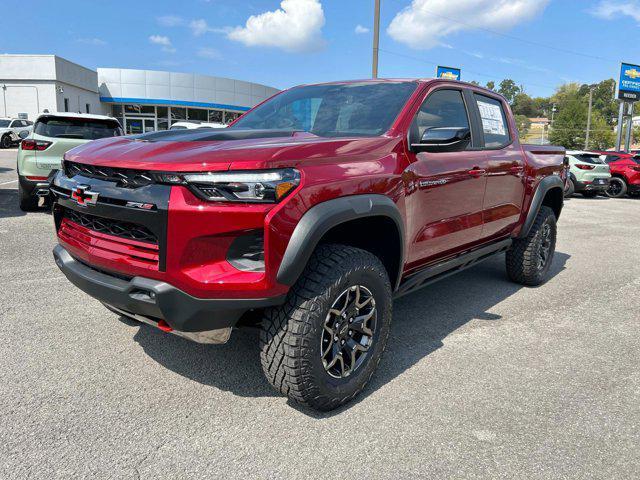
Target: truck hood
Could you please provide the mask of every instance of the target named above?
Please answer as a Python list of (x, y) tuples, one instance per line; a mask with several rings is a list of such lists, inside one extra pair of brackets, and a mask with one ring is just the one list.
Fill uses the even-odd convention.
[(156, 132), (137, 136), (119, 137), (97, 140), (70, 150), (65, 157), (68, 161), (94, 165), (145, 170), (182, 172), (191, 171), (219, 171), (231, 169), (255, 169), (294, 166), (301, 162), (314, 161), (336, 157), (347, 154), (370, 153), (378, 147), (383, 148), (395, 139), (388, 137), (324, 138), (305, 132), (262, 130), (225, 130), (217, 132), (197, 130)]

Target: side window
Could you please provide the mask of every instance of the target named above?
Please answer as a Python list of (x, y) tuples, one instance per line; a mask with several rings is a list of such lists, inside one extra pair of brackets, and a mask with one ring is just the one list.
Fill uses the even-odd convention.
[(22, 125), (20, 120), (13, 120), (10, 126), (10, 128), (12, 128), (21, 127)]
[(427, 128), (451, 127), (464, 128), (470, 128), (470, 126), (467, 112), (461, 92), (456, 90), (438, 90), (429, 95), (418, 111), (416, 119), (416, 124), (418, 131), (418, 138), (421, 138)]
[(608, 164), (612, 162), (614, 162), (619, 159), (619, 157), (615, 155), (607, 155), (605, 159), (605, 162)]
[(506, 115), (502, 103), (495, 99), (479, 94), (474, 94), (478, 107), (481, 119), (484, 138), (485, 148), (493, 149), (502, 147), (507, 145), (511, 140)]

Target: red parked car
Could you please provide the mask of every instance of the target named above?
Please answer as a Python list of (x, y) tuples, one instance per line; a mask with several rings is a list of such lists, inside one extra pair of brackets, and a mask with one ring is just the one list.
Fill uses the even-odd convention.
[(55, 261), (70, 281), (115, 312), (192, 340), (208, 343), (226, 343), (233, 327), (252, 325), (261, 328), (261, 361), (266, 377), (276, 389), (299, 402), (325, 411), (353, 399), (367, 384), (381, 358), (390, 330), (393, 300), (493, 255), (506, 252), (506, 271), (511, 280), (526, 285), (538, 285), (546, 279), (555, 251), (556, 223), (563, 207), (564, 148), (520, 145), (512, 112), (505, 100), (494, 92), (468, 84), (443, 80), (376, 80), (301, 86), (284, 91), (245, 114), (229, 128), (217, 131), (179, 130), (96, 141), (68, 152), (51, 188), (55, 196), (54, 215), (59, 244), (54, 251)]
[(609, 188), (605, 191), (609, 197), (616, 198), (622, 197), (627, 194), (630, 196), (640, 195), (640, 155), (611, 151), (599, 151), (595, 152), (609, 165), (612, 177), (610, 181)]

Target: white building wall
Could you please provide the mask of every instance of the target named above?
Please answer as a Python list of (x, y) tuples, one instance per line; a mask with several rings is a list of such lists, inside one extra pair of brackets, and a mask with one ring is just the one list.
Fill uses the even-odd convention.
[(33, 82), (23, 82), (15, 80), (0, 80), (0, 86), (2, 94), (2, 98), (0, 98), (0, 116), (13, 117), (17, 117), (21, 113), (26, 113), (29, 120), (34, 120), (43, 110), (55, 111), (58, 109), (57, 104), (55, 82), (51, 81)]

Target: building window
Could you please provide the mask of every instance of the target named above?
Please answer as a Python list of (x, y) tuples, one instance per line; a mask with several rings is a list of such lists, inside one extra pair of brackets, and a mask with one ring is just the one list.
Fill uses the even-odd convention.
[(218, 123), (223, 123), (223, 114), (224, 112), (220, 110), (209, 110), (208, 120), (209, 122)]
[(132, 105), (124, 105), (125, 115), (128, 116), (154, 116), (156, 115), (154, 106), (140, 105)]
[(159, 106), (156, 107), (157, 113), (157, 126), (158, 130), (166, 130), (169, 128), (168, 113), (168, 108)]
[(64, 110), (65, 112), (69, 112), (69, 100), (68, 98), (64, 98)]
[(88, 102), (85, 106), (86, 112), (88, 115), (90, 112), (90, 105)]
[(233, 112), (227, 112), (229, 111), (225, 112), (224, 121), (225, 124), (228, 124), (232, 122), (242, 115), (241, 113)]
[(171, 122), (172, 124), (178, 121), (185, 120), (186, 120), (186, 108), (172, 107), (171, 106), (170, 114)]
[(187, 112), (188, 114), (188, 119), (197, 121), (206, 122), (208, 119), (208, 114), (207, 110), (201, 109), (199, 109), (189, 108)]

